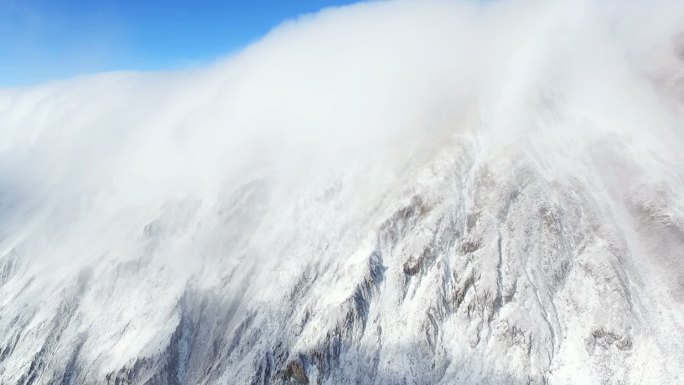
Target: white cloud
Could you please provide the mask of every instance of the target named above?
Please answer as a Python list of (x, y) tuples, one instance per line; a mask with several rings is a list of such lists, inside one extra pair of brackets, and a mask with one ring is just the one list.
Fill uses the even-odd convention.
[[(684, 8), (680, 1), (630, 1), (622, 3), (593, 1), (553, 2), (515, 0), (494, 2), (408, 1), (366, 3), (326, 11), (283, 24), (262, 40), (234, 56), (200, 70), (162, 73), (105, 73), (29, 88), (0, 90), (0, 180), (5, 216), (0, 222), (5, 250), (28, 239), (43, 256), (64, 260), (92, 257), (113, 250), (157, 215), (167, 201), (189, 198), (209, 207), (248, 173), (269, 172), (278, 178), (281, 194), (293, 193), (325, 173), (342, 170), (350, 164), (375, 165), (391, 174), (422, 150), (441, 146), (451, 135), (487, 131), (491, 147), (510, 145), (518, 137), (528, 135), (544, 98), (562, 100), (569, 111), (592, 122), (586, 125), (573, 124), (554, 134), (562, 142), (582, 131), (650, 132), (647, 141), (678, 125), (676, 107), (664, 106), (663, 95), (653, 91), (650, 74), (681, 70), (683, 64), (674, 57), (672, 43), (681, 30)], [(681, 144), (681, 132), (668, 132), (675, 139)]]

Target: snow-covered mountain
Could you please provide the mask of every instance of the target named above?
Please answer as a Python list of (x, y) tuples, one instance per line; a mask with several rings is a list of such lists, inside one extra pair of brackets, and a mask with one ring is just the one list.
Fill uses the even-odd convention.
[(237, 55), (202, 70), (157, 74), (109, 73), (0, 92), (0, 384), (148, 384), (681, 384), (684, 380), (684, 32), (684, 5), (677, 1), (512, 1), (503, 2), (377, 2), (330, 10), (285, 24)]

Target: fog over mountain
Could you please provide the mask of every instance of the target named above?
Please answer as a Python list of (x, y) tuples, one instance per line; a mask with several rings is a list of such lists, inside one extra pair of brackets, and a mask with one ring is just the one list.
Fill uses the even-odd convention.
[(684, 384), (684, 97), (684, 2), (678, 0), (438, 1), (375, 1), (326, 10), (286, 22), (236, 55), (198, 70), (154, 73), (104, 73), (30, 87), (0, 89), (0, 384), (214, 385), (221, 384)]

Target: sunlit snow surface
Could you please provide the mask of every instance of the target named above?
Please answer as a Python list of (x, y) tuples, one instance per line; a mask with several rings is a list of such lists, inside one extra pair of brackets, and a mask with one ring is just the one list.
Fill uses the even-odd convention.
[(684, 96), (684, 4), (680, 1), (512, 1), (474, 3), (401, 1), (363, 4), (324, 12), (287, 23), (236, 56), (202, 70), (171, 73), (111, 73), (51, 83), (32, 88), (0, 90), (0, 384), (8, 384), (518, 384), (680, 384), (684, 382)]

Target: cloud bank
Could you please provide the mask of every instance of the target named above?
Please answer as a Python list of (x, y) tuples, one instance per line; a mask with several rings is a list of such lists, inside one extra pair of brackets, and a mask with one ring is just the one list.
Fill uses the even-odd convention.
[[(659, 256), (668, 273), (661, 278), (664, 293), (683, 292), (681, 246), (684, 210), (684, 5), (680, 0), (638, 1), (440, 1), (371, 2), (327, 10), (284, 23), (259, 42), (213, 65), (191, 71), (155, 73), (108, 73), (0, 91), (0, 311), (6, 314), (31, 314), (26, 329), (36, 331), (57, 317), (63, 293), (78, 299), (78, 313), (68, 327), (78, 339), (84, 329), (99, 338), (87, 341), (79, 355), (104, 375), (163, 348), (180, 321), (178, 307), (189, 285), (215, 289), (232, 310), (249, 301), (251, 308), (276, 303), (311, 266), (321, 267), (342, 260), (333, 292), (320, 296), (332, 306), (350, 296), (355, 282), (364, 280), (373, 246), (367, 242), (381, 225), (371, 221), (392, 216), (398, 202), (417, 184), (437, 185), (445, 173), (456, 180), (468, 170), (434, 170), (442, 155), (482, 158), (505, 165), (511, 153), (527, 155), (551, 185), (557, 176), (591, 175), (584, 181), (609, 198), (595, 200), (622, 207), (624, 194), (644, 213), (656, 213), (646, 225), (652, 248), (647, 254)], [(40, 345), (28, 341), (13, 356), (12, 366), (32, 368), (31, 358)], [(0, 318), (0, 330), (12, 330), (11, 317)], [(222, 330), (233, 330), (237, 325), (221, 325)], [(601, 160), (587, 165), (586, 158)]]
[[(559, 145), (549, 151), (572, 148), (599, 134), (630, 135), (647, 152), (656, 149), (665, 162), (681, 166), (682, 126), (684, 4), (676, 0), (622, 2), (513, 0), (488, 2), (433, 1), (372, 2), (327, 10), (284, 23), (258, 42), (238, 54), (207, 67), (191, 71), (156, 73), (104, 73), (27, 88), (0, 90), (0, 234), (4, 253), (22, 245), (32, 257), (63, 267), (67, 261), (89, 261), (110, 253), (126, 254), (128, 241), (167, 209), (169, 201), (188, 200), (208, 213), (248, 179), (269, 176), (271, 205), (298, 199), (304, 190), (326, 185), (347, 172), (364, 176), (369, 186), (356, 194), (377, 194), (392, 183), (414, 162), (458, 136), (471, 136), (495, 150), (535, 136)], [(554, 104), (576, 120), (556, 124), (553, 129), (540, 129), (540, 109), (552, 112)]]

